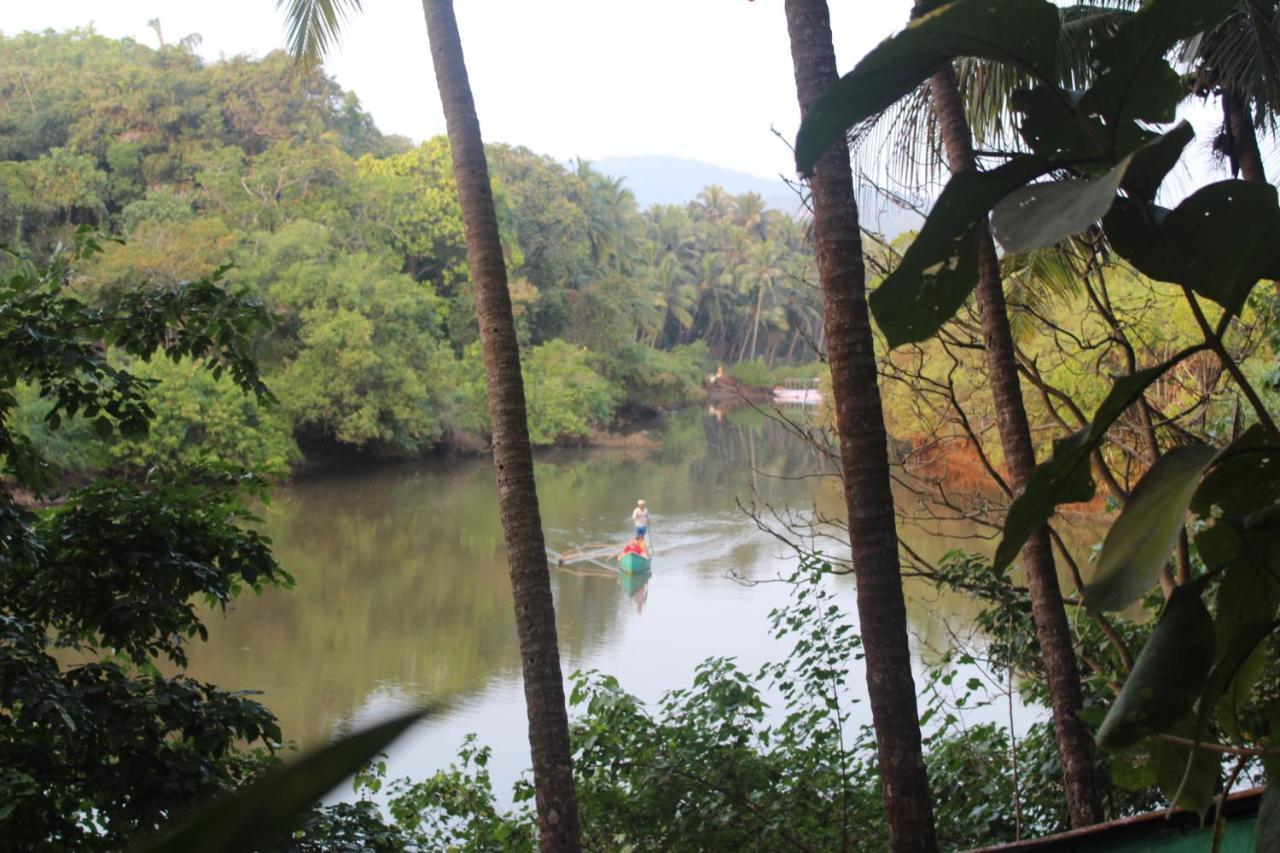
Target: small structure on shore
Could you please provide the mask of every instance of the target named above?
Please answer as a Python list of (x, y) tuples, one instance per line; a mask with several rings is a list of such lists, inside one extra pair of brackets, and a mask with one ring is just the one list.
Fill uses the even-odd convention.
[(772, 398), (774, 403), (782, 405), (803, 405), (807, 406), (820, 404), (823, 400), (819, 387), (819, 379), (795, 379), (785, 380), (783, 385), (772, 388)]

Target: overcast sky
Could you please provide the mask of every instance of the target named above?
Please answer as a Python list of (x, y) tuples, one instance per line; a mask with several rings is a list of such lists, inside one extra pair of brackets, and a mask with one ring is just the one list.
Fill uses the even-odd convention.
[[(521, 144), (558, 158), (665, 154), (697, 159), (767, 177), (791, 172), (789, 151), (771, 128), (792, 139), (798, 118), (782, 1), (771, 0), (458, 0), (456, 6), (468, 65), (486, 140)], [(421, 4), (412, 0), (364, 0), (365, 12), (350, 21), (341, 46), (325, 65), (344, 87), (355, 91), (382, 130), (419, 140), (445, 131), (431, 71)], [(130, 36), (147, 45), (157, 44), (146, 22), (158, 16), (168, 42), (196, 32), (204, 38), (199, 52), (208, 59), (241, 54), (262, 55), (284, 44), (283, 23), (273, 0), (223, 0), (219, 3), (160, 0), (48, 0), (8, 5), (0, 21), (4, 33), (89, 25), (109, 36)], [(904, 23), (911, 5), (907, 0), (832, 3), (840, 72), (848, 71), (860, 56)]]

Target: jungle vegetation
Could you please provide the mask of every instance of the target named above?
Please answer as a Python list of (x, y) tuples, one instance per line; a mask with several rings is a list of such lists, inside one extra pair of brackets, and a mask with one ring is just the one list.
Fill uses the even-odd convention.
[[(112, 472), (38, 513), (5, 496), (0, 821), (21, 842), (109, 848), (153, 834), (186, 806), (238, 790), (154, 849), (214, 822), (244, 828), (263, 790), (291, 792), (290, 821), (255, 823), (253, 844), (279, 849), (881, 849), (933, 851), (1025, 838), (1172, 804), (1221, 821), (1223, 797), (1244, 783), (1268, 784), (1256, 843), (1269, 850), (1280, 836), (1276, 757), (1280, 748), (1277, 380), (1280, 208), (1256, 145), (1274, 126), (1275, 4), (1229, 0), (1063, 5), (1036, 0), (918, 3), (906, 28), (838, 76), (824, 0), (785, 3), (803, 125), (794, 149), (813, 212), (803, 223), (709, 188), (694, 204), (639, 212), (618, 181), (463, 134), (413, 147), (380, 135), (352, 97), (283, 56), (202, 64), (188, 42), (155, 50), (82, 32), (6, 38), (0, 140), (0, 226), (18, 251), (5, 261), (0, 439), (11, 484), (39, 497), (65, 472)], [(253, 700), (154, 671), (204, 632), (193, 594), (222, 605), (242, 589), (290, 582), (252, 532), (243, 494), (299, 458), (296, 442), (416, 451), (481, 433), (522, 446), (582, 435), (628, 408), (688, 402), (714, 360), (764, 373), (816, 351), (827, 369), (828, 420), (799, 432), (825, 454), (843, 499), (835, 515), (774, 518), (799, 551), (793, 605), (772, 614), (771, 630), (796, 642), (788, 658), (748, 674), (727, 659), (708, 659), (691, 684), (647, 708), (607, 674), (574, 675), (569, 717), (546, 717), (556, 790), (519, 782), (510, 806), (493, 793), (484, 745), (468, 739), (455, 766), (424, 780), (384, 780), (374, 755), (407, 721), (350, 739), (290, 769), (273, 768), (282, 732)], [(849, 158), (894, 120), (928, 144), (931, 176), (948, 175), (920, 232), (887, 242), (859, 230)], [(901, 585), (908, 573), (975, 596), (981, 634), (956, 643), (919, 687), (910, 672)], [(1224, 124), (1215, 141), (1231, 178), (1204, 181), (1180, 201), (1161, 188), (1195, 136), (1175, 111), (1187, 97), (1219, 98)], [(933, 564), (901, 545), (894, 525), (974, 521), (1000, 543), (990, 561), (957, 550)], [(966, 725), (956, 709), (990, 699), (973, 668), (1046, 710), (1030, 733)], [(340, 778), (359, 764), (358, 802), (320, 809), (304, 778)], [(1088, 556), (1066, 544), (1071, 512), (1109, 513), (1110, 531)], [(461, 50), (434, 31), (441, 94), (462, 97)], [(856, 573), (860, 635), (821, 578)], [(96, 93), (68, 82), (86, 62), (134, 85)], [(840, 531), (849, 558), (803, 547), (813, 525)], [(457, 186), (449, 166), (469, 158), (491, 169), (494, 183)], [(479, 340), (476, 317), (490, 315), (511, 327), (505, 341)], [(485, 228), (464, 227), (458, 194), (482, 201)], [(503, 526), (537, 525), (532, 487)], [(873, 725), (851, 731), (848, 706), (866, 696)], [(548, 683), (555, 634), (531, 645)], [(107, 657), (66, 667), (51, 645)], [(785, 715), (768, 715), (761, 688), (781, 694)], [(866, 691), (846, 677), (854, 659), (865, 658)], [(118, 559), (102, 529), (129, 535)], [(554, 797), (578, 816), (556, 826)], [(452, 17), (448, 0), (430, 0), (427, 13)]]
[[(127, 446), (50, 447), (50, 459), (72, 471), (107, 465), (145, 467), (158, 457), (232, 461), (284, 474), (307, 452), (371, 451), (409, 455), (443, 446), (482, 447), (488, 436), (472, 282), (447, 141), (438, 137), (418, 146), (380, 133), (354, 96), (282, 53), (206, 63), (194, 53), (195, 38), (157, 49), (80, 30), (0, 38), (0, 240), (31, 257), (46, 256), (84, 225), (118, 239), (75, 272), (76, 291), (95, 304), (108, 305), (131, 285), (170, 286), (224, 270), (223, 279), (265, 303), (278, 323), (255, 341), (255, 352), (281, 404), (265, 412), (218, 385), (181, 382), (190, 365), (150, 366), (158, 428), (148, 438)], [(757, 195), (734, 197), (710, 186), (691, 204), (640, 211), (626, 186), (581, 162), (565, 165), (520, 147), (498, 144), (487, 147), (519, 341), (528, 362), (534, 444), (582, 439), (620, 418), (699, 400), (707, 371), (718, 363), (759, 362), (756, 379), (769, 380), (769, 367), (811, 361), (822, 332), (804, 222), (765, 206)], [(202, 421), (241, 422), (234, 445), (206, 442)], [(18, 409), (39, 442), (60, 443), (38, 426), (44, 413), (33, 399)]]

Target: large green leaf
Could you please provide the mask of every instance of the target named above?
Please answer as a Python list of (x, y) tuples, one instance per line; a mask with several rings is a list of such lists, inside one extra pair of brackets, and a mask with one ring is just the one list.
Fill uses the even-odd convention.
[[(1109, 753), (1109, 764), (1112, 780), (1117, 786), (1129, 790), (1138, 791), (1156, 786), (1179, 807), (1202, 813), (1212, 801), (1220, 775), (1219, 760), (1214, 753), (1204, 750), (1193, 751), (1190, 747), (1155, 737), (1148, 737), (1126, 750)], [(1190, 737), (1191, 723), (1184, 719), (1168, 733), (1184, 737)]]
[(1066, 439), (1056, 441), (1051, 458), (1036, 467), (1023, 490), (1016, 496), (1007, 515), (1002, 537), (994, 559), (994, 569), (1001, 572), (1014, 560), (1031, 534), (1049, 520), (1057, 505), (1091, 500), (1095, 487), (1089, 470), (1090, 456), (1103, 440), (1107, 431), (1119, 416), (1142, 395), (1150, 384), (1178, 363), (1201, 348), (1196, 347), (1182, 351), (1166, 362), (1119, 379), (1098, 408), (1089, 426)]
[(1017, 253), (1053, 246), (1066, 237), (1083, 232), (1104, 216), (1111, 206), (1129, 163), (1128, 158), (1100, 177), (1092, 180), (1051, 181), (1026, 185), (1009, 194), (995, 206), (992, 217), (993, 233), (1007, 251)]
[(1176, 73), (1164, 60), (1164, 56), (1179, 40), (1209, 28), (1228, 14), (1238, 4), (1238, 0), (1148, 0), (1140, 11), (1125, 20), (1112, 38), (1101, 41), (1092, 53), (1091, 63), (1099, 75), (1083, 100), (1087, 108), (1103, 116), (1109, 126), (1117, 130), (1130, 126), (1134, 119), (1158, 123), (1173, 122), (1176, 107), (1185, 92)]
[[(1226, 568), (1217, 595), (1217, 613), (1215, 619), (1215, 658), (1198, 703), (1194, 738), (1198, 740), (1204, 737), (1223, 697), (1229, 697), (1228, 709), (1250, 690), (1259, 673), (1255, 659), (1255, 651), (1275, 629), (1275, 615), (1280, 606), (1280, 511), (1273, 508), (1242, 522), (1232, 519), (1221, 519), (1195, 539), (1197, 546), (1209, 569)], [(1233, 721), (1228, 721), (1224, 727), (1233, 728)]]
[[(1213, 800), (1218, 789), (1221, 777), (1220, 757), (1217, 753), (1159, 739), (1153, 739), (1150, 754), (1157, 786), (1176, 807), (1197, 813), (1203, 818)], [(1173, 729), (1171, 733), (1186, 738), (1191, 726), (1185, 721)]]
[(1026, 156), (1016, 158), (996, 169), (986, 172), (967, 170), (954, 175), (940, 194), (918, 236), (904, 254), (899, 265), (869, 297), (870, 306), (877, 323), (891, 347), (928, 339), (964, 303), (977, 281), (977, 224), (984, 222), (992, 206), (1012, 190), (1047, 172), (1051, 164), (1042, 158)]
[(1029, 148), (1038, 155), (1057, 160), (1069, 158), (1093, 159), (1105, 157), (1109, 150), (1109, 134), (1099, 119), (1088, 115), (1079, 108), (1081, 93), (1064, 91), (1055, 86), (1040, 86), (1027, 90), (1016, 90), (1011, 97), (1012, 107), (1020, 114), (1017, 121), (1018, 131)]
[(1204, 186), (1170, 211), (1132, 199), (1116, 204), (1103, 222), (1111, 246), (1143, 274), (1158, 280), (1186, 284), (1194, 291), (1234, 313), (1239, 310), (1249, 292), (1259, 280), (1280, 277), (1280, 207), (1274, 186), (1230, 179)]
[(1185, 586), (1175, 589), (1151, 635), (1097, 733), (1098, 746), (1107, 749), (1117, 749), (1132, 745), (1148, 734), (1158, 733), (1186, 716), (1201, 693), (1214, 658), (1214, 628), (1212, 620), (1196, 589)]
[(1177, 163), (1186, 147), (1194, 138), (1194, 130), (1186, 120), (1180, 122), (1170, 131), (1145, 144), (1131, 155), (1131, 161), (1121, 185), (1129, 196), (1150, 202), (1155, 196), (1164, 179)]
[(992, 220), (993, 232), (1007, 251), (1022, 252), (1052, 246), (1068, 236), (1083, 232), (1103, 217), (1111, 207), (1120, 188), (1140, 198), (1151, 198), (1194, 135), (1190, 125), (1184, 121), (1168, 133), (1158, 137), (1127, 156), (1118, 164), (1098, 177), (1091, 179), (1054, 181), (1030, 184), (1013, 191), (995, 206)]
[(1201, 476), (1219, 454), (1218, 449), (1204, 446), (1176, 447), (1159, 458), (1134, 489), (1122, 512), (1112, 525), (1105, 538), (1095, 574), (1083, 592), (1086, 605), (1092, 610), (1120, 610), (1139, 598), (1154, 585), (1173, 551)]
[(932, 336), (965, 302), (977, 282), (980, 228), (974, 225), (954, 244), (950, 258), (925, 267), (908, 266), (906, 260), (870, 294), (869, 303), (879, 326), (891, 347), (924, 340)]
[(1205, 519), (1213, 517), (1216, 511), (1219, 516), (1244, 518), (1280, 500), (1280, 448), (1271, 445), (1268, 431), (1260, 425), (1254, 425), (1234, 441), (1205, 477), (1192, 502), (1192, 510)]
[(815, 101), (805, 117), (795, 142), (796, 169), (807, 176), (825, 151), (845, 136), (846, 131), (877, 115), (917, 87), (951, 58), (969, 55), (1018, 66), (1041, 80), (1054, 79), (1059, 25), (1058, 8), (1045, 0), (956, 0), (914, 20), (907, 28), (881, 43)]
[(1280, 850), (1280, 786), (1273, 782), (1267, 788), (1258, 811), (1255, 850), (1260, 851), (1271, 851)]
[(203, 809), (154, 840), (137, 848), (140, 853), (234, 853), (255, 849), (292, 827), (299, 812), (316, 801), (355, 772), (428, 712), (419, 711), (399, 717), (346, 737), (272, 772), (242, 791)]
[(1138, 270), (1149, 277), (1160, 281), (1176, 281), (1178, 277), (1169, 254), (1164, 248), (1164, 236), (1161, 226), (1171, 212), (1165, 208), (1133, 198), (1123, 197), (1117, 199), (1103, 220), (1103, 230), (1112, 248)]

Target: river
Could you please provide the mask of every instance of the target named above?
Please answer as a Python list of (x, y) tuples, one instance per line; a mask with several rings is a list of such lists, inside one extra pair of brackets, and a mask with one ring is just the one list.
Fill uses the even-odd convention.
[[(243, 596), (223, 615), (210, 617), (210, 641), (191, 650), (191, 674), (228, 688), (263, 690), (262, 700), (279, 715), (286, 737), (305, 747), (412, 706), (431, 704), (442, 709), (391, 747), (389, 774), (421, 777), (449, 763), (464, 735), (472, 731), (495, 750), (491, 770), (501, 789), (528, 765), (519, 661), (492, 467), (487, 458), (466, 458), (411, 465), (375, 465), (307, 477), (280, 489), (263, 514), (278, 560), (296, 578), (296, 588)], [(767, 614), (789, 598), (787, 583), (760, 583), (788, 575), (797, 563), (794, 552), (747, 517), (739, 503), (810, 512), (815, 505), (840, 508), (829, 478), (821, 478), (822, 454), (755, 411), (743, 410), (728, 415), (692, 409), (655, 423), (627, 449), (557, 449), (537, 455), (537, 482), (548, 547), (560, 551), (590, 543), (623, 542), (637, 497), (649, 501), (655, 559), (650, 581), (639, 591), (602, 572), (552, 569), (563, 670), (594, 669), (617, 676), (624, 688), (646, 700), (689, 683), (695, 665), (708, 656), (735, 655), (748, 671), (787, 652), (769, 636)], [(916, 581), (906, 584), (913, 650), (919, 669), (975, 611), (973, 602)], [(917, 530), (911, 546), (933, 559), (958, 542), (979, 551), (990, 547), (981, 540), (932, 536)], [(831, 579), (853, 609), (852, 578)], [(870, 719), (865, 701), (856, 719)]]

